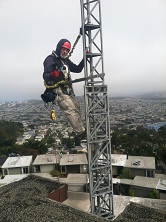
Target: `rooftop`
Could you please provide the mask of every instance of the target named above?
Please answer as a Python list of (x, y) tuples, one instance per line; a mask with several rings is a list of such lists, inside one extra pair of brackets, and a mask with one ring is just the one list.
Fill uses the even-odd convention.
[(2, 168), (11, 168), (22, 167), (26, 167), (30, 166), (30, 165), (32, 161), (32, 156), (17, 156), (15, 157), (8, 157), (2, 166)]
[(29, 175), (25, 174), (19, 174), (17, 175), (7, 175), (2, 179), (0, 179), (0, 187), (1, 185), (2, 184), (7, 184), (17, 181), (21, 180)]
[(149, 169), (155, 169), (155, 157), (151, 157), (139, 156), (128, 156), (128, 158), (125, 163), (124, 167), (131, 168)]
[(121, 154), (111, 154), (112, 167), (113, 166), (124, 166), (125, 163), (127, 158), (127, 155)]
[(166, 191), (166, 180), (161, 179), (160, 181), (159, 179), (159, 182), (157, 186), (157, 189)]
[(147, 177), (136, 176), (131, 182), (131, 185), (144, 187), (147, 188), (157, 189), (158, 183), (159, 183), (159, 179)]
[(58, 154), (57, 158), (55, 154), (45, 154), (43, 155), (37, 155), (37, 156), (32, 165), (42, 165), (55, 164), (60, 162), (60, 159)]
[[(2, 221), (15, 222), (13, 221), (36, 222), (47, 221), (51, 222), (55, 221), (64, 222), (83, 222), (87, 221), (96, 222), (112, 221), (90, 214), (86, 212), (89, 208), (89, 194), (80, 192), (68, 192), (69, 199), (61, 203), (47, 199), (48, 193), (50, 193), (58, 187), (58, 184), (54, 181), (46, 179), (31, 175), (29, 176), (21, 180), (8, 185), (4, 186), (0, 188), (0, 213), (1, 217), (0, 220)], [(160, 200), (144, 198), (138, 198), (134, 197), (114, 195), (114, 202), (115, 216), (117, 216), (113, 221), (116, 222), (124, 221), (131, 222), (138, 222), (142, 221), (146, 222), (150, 221), (157, 222), (165, 222), (166, 212), (166, 200)]]
[(147, 127), (155, 127), (159, 128), (166, 125), (166, 122), (157, 122), (159, 123), (155, 123), (147, 125)]
[(88, 164), (86, 154), (64, 154), (61, 159), (60, 163), (61, 167), (63, 165), (82, 165), (86, 164), (84, 165)]

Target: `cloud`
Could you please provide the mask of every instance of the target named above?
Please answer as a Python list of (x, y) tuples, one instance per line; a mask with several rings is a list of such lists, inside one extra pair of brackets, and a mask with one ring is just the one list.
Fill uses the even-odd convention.
[[(81, 24), (81, 18), (80, 1), (76, 0), (72, 0), (72, 4), (65, 0), (57, 1), (59, 0), (31, 0), (27, 1), (21, 0), (1, 0), (0, 5), (0, 29), (1, 33), (0, 38), (0, 72), (1, 76), (0, 87), (0, 100), (15, 100), (20, 94), (22, 99), (27, 98), (39, 98), (41, 93), (44, 89), (42, 76), (43, 70), (43, 62), (46, 56), (49, 55), (56, 46), (57, 42), (62, 38), (68, 38), (73, 44), (79, 32)], [(166, 67), (165, 63), (166, 59), (166, 1), (162, 0), (105, 0), (101, 2), (104, 55), (104, 59), (105, 81), (108, 85), (110, 95), (123, 95), (140, 93), (147, 91), (166, 90)], [(82, 58), (82, 40), (80, 40), (71, 58), (73, 62), (78, 63)], [(79, 83), (74, 85), (76, 95), (83, 94), (83, 83)], [(73, 79), (84, 76), (84, 71), (80, 74), (72, 74)]]

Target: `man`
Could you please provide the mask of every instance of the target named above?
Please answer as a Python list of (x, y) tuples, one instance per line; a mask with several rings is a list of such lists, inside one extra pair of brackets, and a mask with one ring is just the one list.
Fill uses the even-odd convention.
[(70, 42), (66, 39), (61, 39), (58, 43), (55, 51), (51, 52), (53, 53), (47, 57), (44, 62), (44, 69), (43, 78), (45, 81), (46, 89), (45, 93), (41, 95), (42, 98), (44, 102), (53, 102), (56, 100), (61, 110), (63, 110), (69, 122), (76, 134), (81, 139), (83, 139), (86, 135), (86, 131), (83, 125), (80, 112), (80, 107), (75, 97), (72, 86), (71, 81), (70, 71), (73, 72), (77, 73), (81, 72), (84, 66), (84, 62), (82, 58), (81, 62), (77, 65), (75, 64), (68, 58), (68, 54), (71, 48), (71, 46)]

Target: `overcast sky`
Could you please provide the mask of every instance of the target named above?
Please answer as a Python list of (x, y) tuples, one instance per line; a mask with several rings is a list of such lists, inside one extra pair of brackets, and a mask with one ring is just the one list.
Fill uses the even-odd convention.
[[(73, 44), (79, 32), (81, 24), (81, 19), (80, 0), (0, 0), (0, 74), (1, 78), (0, 83), (0, 101), (9, 101), (33, 99), (39, 99), (44, 90), (42, 75), (43, 71), (43, 62), (46, 56), (50, 54), (56, 47), (57, 42), (62, 38), (68, 38)], [(104, 55), (105, 82), (108, 86), (108, 92), (109, 96), (133, 95), (150, 92), (154, 92), (166, 90), (166, 0), (101, 0), (102, 19)], [(82, 38), (78, 44), (71, 58), (72, 62), (79, 63), (83, 56), (82, 47)], [(76, 95), (83, 95), (83, 83), (76, 83), (74, 87)], [(79, 74), (72, 74), (73, 79), (85, 76), (83, 72)]]

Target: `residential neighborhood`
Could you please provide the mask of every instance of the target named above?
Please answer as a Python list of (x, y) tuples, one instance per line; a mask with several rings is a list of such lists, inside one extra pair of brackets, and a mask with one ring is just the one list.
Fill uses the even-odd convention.
[[(54, 122), (50, 119), (50, 109), (45, 107), (41, 101), (28, 101), (24, 102), (0, 103), (0, 115), (1, 120), (17, 122), (22, 122), (24, 131), (22, 135), (17, 137), (16, 145), (21, 145), (27, 142), (32, 138), (36, 141), (42, 141), (49, 132), (54, 133), (54, 142), (51, 147), (47, 148), (46, 152), (42, 154), (36, 152), (35, 155), (28, 154), (26, 155), (20, 155), (16, 153), (12, 153), (8, 156), (0, 156), (0, 187), (3, 187), (11, 183), (22, 180), (30, 176), (35, 176), (38, 178), (44, 178), (60, 184), (61, 196), (56, 190), (49, 194), (49, 198), (55, 200), (62, 201), (70, 206), (76, 206), (80, 209), (89, 209), (89, 179), (88, 156), (86, 139), (81, 141), (80, 146), (75, 146), (69, 149), (62, 144), (62, 138), (72, 138), (72, 129), (68, 124), (63, 114), (55, 104), (56, 118)], [(161, 201), (166, 201), (166, 176), (163, 172), (156, 168), (156, 160), (154, 156), (129, 155), (128, 153), (113, 151), (111, 155), (112, 173), (112, 183), (114, 198), (120, 200), (122, 197), (125, 204), (126, 197), (129, 202), (131, 197), (139, 199), (131, 199), (133, 200), (146, 202), (145, 198), (149, 204), (153, 200), (162, 202), (155, 202), (160, 206), (166, 203)], [(121, 129), (125, 128), (134, 130), (138, 126), (148, 129), (151, 124), (163, 125), (166, 121), (166, 104), (165, 99), (149, 100), (138, 98), (110, 98), (110, 122), (111, 134), (116, 129)], [(84, 113), (84, 108), (83, 97), (78, 98), (82, 108), (83, 119), (85, 118)], [(105, 156), (101, 154), (101, 160)], [(77, 199), (83, 200), (80, 203)], [(115, 212), (119, 212), (116, 207)], [(155, 131), (160, 128), (154, 128)]]
[[(8, 157), (1, 167), (3, 178), (7, 175), (32, 174), (31, 173), (39, 175), (45, 173), (49, 174), (53, 170), (59, 170), (64, 177), (60, 178), (61, 182), (69, 185), (68, 190), (76, 191), (81, 190), (87, 193), (88, 179), (88, 160), (86, 154), (64, 154), (56, 153), (58, 154), (53, 154), (37, 155), (36, 159), (32, 163), (32, 156), (26, 156)], [(112, 163), (112, 171), (113, 181), (114, 193), (118, 195), (128, 193), (131, 188), (134, 192), (134, 196), (140, 197), (144, 197), (148, 198), (150, 191), (155, 189), (158, 195), (157, 195), (159, 199), (166, 199), (166, 175), (155, 174), (155, 157), (130, 156), (119, 154), (111, 154)], [(130, 178), (124, 178), (120, 175), (123, 173), (123, 169), (130, 173)], [(4, 184), (1, 178), (0, 183)], [(126, 190), (124, 193), (119, 190)], [(80, 185), (80, 180), (81, 181), (81, 188)]]

